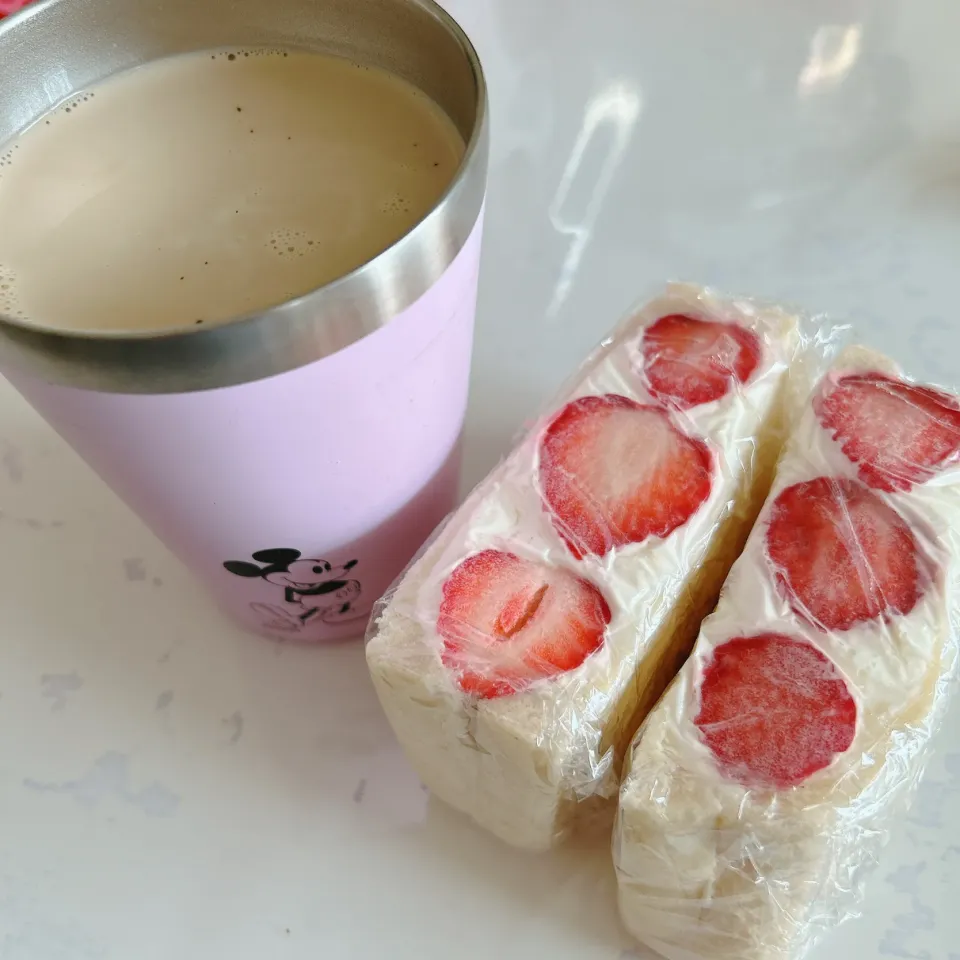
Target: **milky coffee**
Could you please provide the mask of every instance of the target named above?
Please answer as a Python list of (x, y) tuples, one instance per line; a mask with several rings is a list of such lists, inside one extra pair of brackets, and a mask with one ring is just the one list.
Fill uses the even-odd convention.
[(251, 49), (192, 54), (161, 60), (117, 76), (61, 105), (0, 149), (0, 313), (58, 329), (92, 331), (151, 330), (209, 324), (281, 303), (350, 272), (394, 243), (429, 211), (453, 179), (464, 152), (464, 143), (447, 116), (429, 98), (389, 73), (318, 53)]

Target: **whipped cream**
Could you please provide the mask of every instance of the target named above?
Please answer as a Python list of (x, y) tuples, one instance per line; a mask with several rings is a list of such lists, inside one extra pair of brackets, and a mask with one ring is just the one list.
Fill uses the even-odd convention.
[[(614, 846), (623, 921), (638, 938), (670, 960), (785, 960), (802, 956), (823, 931), (846, 917), (854, 906), (863, 870), (875, 857), (887, 827), (921, 773), (925, 747), (941, 713), (948, 680), (954, 672), (958, 577), (960, 573), (960, 469), (953, 467), (906, 493), (876, 493), (906, 520), (934, 572), (920, 600), (908, 614), (862, 623), (842, 632), (822, 631), (800, 619), (774, 581), (765, 543), (771, 504), (790, 485), (820, 476), (857, 479), (857, 470), (820, 422), (809, 399), (780, 463), (771, 493), (742, 554), (733, 567), (715, 612), (704, 621), (694, 652), (657, 708), (651, 712), (633, 743), (621, 792)], [(696, 726), (700, 684), (718, 646), (731, 639), (769, 632), (806, 640), (834, 661), (857, 705), (857, 724), (852, 746), (797, 787), (780, 790), (747, 787), (723, 774)], [(834, 381), (847, 374), (873, 372), (901, 375), (890, 360), (859, 347), (844, 352), (827, 376)]]
[[(780, 449), (779, 406), (799, 340), (795, 319), (779, 310), (720, 298), (694, 287), (674, 285), (660, 298), (636, 312), (586, 361), (563, 395), (511, 453), (473, 492), (388, 597), (375, 621), (367, 651), (368, 663), (385, 711), (420, 778), (433, 792), (512, 844), (541, 850), (559, 841), (592, 806), (583, 800), (616, 793), (615, 746), (629, 734), (631, 704), (649, 691), (630, 689), (632, 684), (665, 684), (674, 665), (650, 665), (652, 641), (690, 606), (707, 557), (719, 582), (733, 558), (717, 555), (718, 539), (737, 535), (731, 519), (749, 523), (757, 507), (750, 502), (754, 479)], [(706, 442), (713, 460), (712, 492), (691, 518), (671, 534), (577, 560), (558, 536), (538, 488), (538, 451), (543, 429), (564, 404), (586, 395), (618, 394), (644, 404), (656, 403), (645, 387), (639, 350), (644, 329), (658, 318), (672, 313), (739, 323), (756, 332), (762, 345), (761, 364), (746, 384), (734, 388), (719, 400), (673, 415), (679, 429)], [(519, 694), (478, 701), (463, 695), (440, 658), (444, 643), (435, 629), (445, 581), (464, 559), (489, 547), (573, 571), (602, 590), (613, 612), (603, 645), (574, 670), (537, 682)]]

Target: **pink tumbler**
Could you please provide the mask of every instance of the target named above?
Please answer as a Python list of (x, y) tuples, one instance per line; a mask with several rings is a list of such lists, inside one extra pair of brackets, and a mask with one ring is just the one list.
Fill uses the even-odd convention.
[[(316, 643), (362, 633), (372, 605), (455, 502), (459, 470), (459, 443), (467, 399), (488, 150), (486, 87), (475, 51), (461, 30), (432, 0), (239, 0), (43, 0), (0, 24), (0, 143), (58, 102), (122, 69), (176, 53), (221, 47), (264, 45), (319, 49), (383, 67), (414, 83), (447, 112), (468, 144), (461, 168), (436, 207), (396, 244), (350, 274), (292, 302), (220, 325), (153, 334), (78, 334), (56, 331), (0, 315), (0, 371), (186, 564), (236, 622), (271, 637)], [(70, 79), (71, 90), (44, 82), (53, 72)]]

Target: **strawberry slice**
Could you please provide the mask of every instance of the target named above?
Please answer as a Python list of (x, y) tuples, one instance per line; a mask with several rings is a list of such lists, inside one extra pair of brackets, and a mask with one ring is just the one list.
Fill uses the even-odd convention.
[(932, 389), (914, 385), (877, 373), (845, 376), (816, 399), (815, 408), (821, 423), (833, 436), (849, 459), (858, 466), (860, 478), (869, 486), (890, 492), (907, 490), (930, 479), (938, 470), (957, 461), (960, 456), (960, 407), (955, 397)]
[(652, 394), (662, 401), (686, 409), (720, 399), (728, 393), (734, 384), (747, 382), (759, 365), (762, 352), (760, 342), (755, 333), (737, 324), (702, 320), (678, 314), (661, 317), (645, 331), (642, 347), (645, 373)]
[(846, 630), (858, 623), (895, 614), (909, 614), (922, 594), (920, 549), (906, 521), (878, 495), (852, 479), (821, 477), (786, 488), (774, 501), (766, 536), (767, 552), (775, 568), (777, 579), (796, 613), (823, 630)]
[(837, 666), (809, 642), (774, 633), (766, 633), (755, 636), (734, 638), (717, 647), (700, 685), (700, 710), (694, 722), (725, 775), (747, 787), (787, 788), (797, 786), (850, 748), (856, 731), (857, 707)]
[(704, 443), (683, 433), (662, 408), (640, 404), (619, 395), (584, 396), (566, 405), (547, 428), (539, 446), (539, 475), (542, 494), (558, 533), (578, 560), (588, 553), (601, 556), (618, 547), (641, 542), (651, 536), (665, 537), (687, 521), (710, 495), (713, 457)]
[(443, 586), (437, 629), (444, 640), (443, 663), (454, 672), (458, 685), (464, 692), (482, 698), (495, 698), (521, 691), (537, 680), (548, 678), (576, 668), (601, 645), (612, 613), (601, 592), (590, 582), (563, 569), (517, 557), (511, 553), (489, 549), (465, 559), (453, 572)]

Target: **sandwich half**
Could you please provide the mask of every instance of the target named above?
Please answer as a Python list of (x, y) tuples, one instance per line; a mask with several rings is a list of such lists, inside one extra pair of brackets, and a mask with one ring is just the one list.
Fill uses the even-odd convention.
[(367, 660), (380, 701), (410, 762), (430, 791), (512, 845), (541, 851), (558, 843), (615, 797), (621, 758), (631, 736), (682, 663), (757, 515), (770, 483), (784, 434), (784, 399), (799, 340), (797, 320), (786, 312), (674, 284), (662, 296), (632, 314), (581, 367), (562, 396), (453, 515), (378, 608), (368, 633)]
[(860, 347), (845, 352), (806, 401), (758, 522), (724, 586), (716, 611), (705, 621), (691, 657), (639, 731), (629, 752), (613, 840), (622, 917), (631, 933), (670, 960), (793, 960), (804, 955), (820, 934), (852, 912), (864, 874), (916, 784), (956, 666), (957, 579), (960, 568), (960, 407), (956, 397), (906, 380), (890, 360)]

